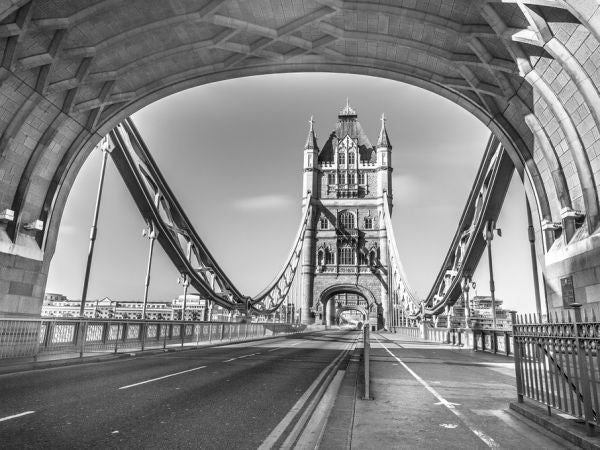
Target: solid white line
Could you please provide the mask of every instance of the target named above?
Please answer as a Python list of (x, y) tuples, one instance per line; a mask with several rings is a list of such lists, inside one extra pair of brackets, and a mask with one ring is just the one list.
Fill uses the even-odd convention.
[(198, 367), (179, 372), (152, 379), (147, 380), (137, 383), (125, 386), (118, 388), (120, 390), (126, 389), (137, 386), (156, 381), (175, 376), (182, 374), (191, 372), (205, 368), (207, 366), (201, 366), (199, 367)]
[(0, 418), (0, 422), (1, 422), (24, 416), (27, 415), (32, 414), (36, 411), (26, 411), (21, 413), (9, 416), (2, 418)]
[(499, 446), (493, 439), (482, 432), (474, 428), (474, 424), (469, 419), (456, 409), (457, 405), (445, 399), (424, 380), (411, 369), (399, 358), (395, 355), (377, 338), (376, 339), (390, 355), (394, 358), (422, 385), (439, 400), (439, 403), (445, 406), (462, 421), (465, 426), (485, 443), (489, 448), (499, 448)]
[(271, 349), (266, 352), (270, 352), (278, 350), (284, 347), (276, 347), (278, 348)]

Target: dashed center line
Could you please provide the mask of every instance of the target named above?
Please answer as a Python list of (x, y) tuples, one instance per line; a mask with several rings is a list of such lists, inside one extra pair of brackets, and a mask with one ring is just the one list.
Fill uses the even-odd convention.
[(25, 411), (25, 412), (1, 418), (0, 417), (0, 422), (6, 421), (20, 417), (31, 414), (35, 413), (35, 411)]
[(252, 356), (258, 355), (261, 353), (254, 353), (252, 354), (244, 355), (237, 357), (233, 358), (223, 361), (224, 362), (230, 362), (235, 360), (244, 358)]
[(205, 366), (201, 366), (199, 367), (198, 367), (170, 374), (160, 377), (147, 380), (133, 384), (125, 386), (118, 388), (120, 390), (126, 389), (137, 386), (149, 383), (178, 375), (191, 372), (205, 368), (207, 367)]

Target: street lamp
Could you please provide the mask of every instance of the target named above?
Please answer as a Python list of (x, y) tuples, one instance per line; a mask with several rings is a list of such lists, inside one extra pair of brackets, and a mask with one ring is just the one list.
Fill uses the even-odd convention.
[(153, 252), (154, 243), (158, 235), (158, 231), (150, 220), (148, 223), (148, 228), (142, 231), (142, 236), (147, 237), (150, 241), (148, 257), (147, 269), (145, 281), (145, 285), (143, 301), (142, 316), (143, 321), (146, 317), (146, 312), (148, 296), (150, 280), (151, 268)]
[(495, 287), (493, 275), (492, 255), (491, 244), (494, 236), (494, 232), (496, 232), (500, 238), (502, 236), (500, 228), (496, 228), (496, 221), (488, 220), (485, 225), (484, 234), (484, 238), (487, 242), (488, 255), (488, 259), (490, 282), (491, 301), (492, 315), (492, 326), (495, 330), (497, 325), (496, 316), (495, 293)]
[(105, 176), (105, 172), (108, 154), (113, 150), (114, 146), (108, 137), (103, 138), (98, 147), (102, 152), (102, 156), (100, 174), (96, 200), (92, 224), (90, 231), (90, 240), (88, 254), (85, 271), (82, 292), (80, 310), (80, 317), (84, 317), (84, 313), (87, 296), (88, 286), (93, 256), (97, 231), (97, 226), (101, 199), (102, 195)]
[(181, 320), (186, 320), (185, 317), (187, 301), (187, 291), (190, 284), (190, 279), (188, 275), (186, 274), (182, 274), (180, 275), (182, 276), (177, 279), (177, 283), (183, 285), (183, 303)]

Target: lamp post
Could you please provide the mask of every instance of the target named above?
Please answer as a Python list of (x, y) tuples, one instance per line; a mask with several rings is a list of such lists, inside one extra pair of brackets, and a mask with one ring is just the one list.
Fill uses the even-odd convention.
[(180, 278), (177, 279), (179, 285), (180, 283), (183, 287), (183, 300), (182, 313), (181, 320), (186, 320), (185, 316), (187, 304), (187, 293), (190, 282), (190, 277), (186, 274), (182, 274)]
[(495, 227), (495, 221), (488, 220), (485, 225), (484, 238), (487, 242), (488, 258), (489, 271), (490, 283), (491, 303), (492, 315), (492, 326), (495, 330), (497, 325), (496, 316), (495, 293), (495, 287), (493, 275), (492, 255), (491, 244), (494, 236), (494, 232), (497, 232), (498, 236), (501, 237), (501, 229)]
[(470, 277), (463, 277), (463, 296), (465, 312), (465, 328), (468, 329), (470, 328), (470, 301), (469, 297), (470, 285)]
[(146, 312), (148, 296), (150, 280), (151, 268), (153, 252), (154, 243), (158, 235), (158, 232), (152, 222), (148, 222), (148, 228), (143, 230), (142, 235), (150, 240), (149, 248), (146, 277), (145, 280), (145, 285), (143, 301), (142, 314), (142, 320), (146, 318)]
[(107, 136), (99, 143), (99, 148), (102, 152), (101, 168), (94, 212), (92, 224), (90, 231), (90, 240), (88, 254), (85, 271), (81, 298), (80, 313), (80, 317), (84, 317), (85, 303), (86, 303), (89, 280), (97, 231), (97, 225), (105, 175), (106, 164), (108, 155), (113, 149), (112, 143)]

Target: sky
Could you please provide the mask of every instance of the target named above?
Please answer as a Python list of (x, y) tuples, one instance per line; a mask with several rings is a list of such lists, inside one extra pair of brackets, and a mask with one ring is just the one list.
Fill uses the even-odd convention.
[[(242, 292), (251, 296), (266, 286), (285, 261), (301, 217), (302, 157), (310, 116), (314, 117), (318, 143), (322, 145), (337, 122), (337, 115), (348, 99), (372, 143), (377, 141), (381, 114), (385, 112), (392, 149), (395, 236), (410, 285), (422, 298), (428, 294), (448, 250), (490, 134), (489, 130), (467, 111), (437, 95), (400, 82), (357, 75), (300, 73), (267, 75), (218, 82), (190, 89), (155, 102), (132, 117), (173, 192), (213, 255)], [(88, 298), (142, 299), (149, 241), (140, 234), (145, 223), (109, 158)], [(94, 150), (85, 163), (68, 198), (47, 283), (47, 292), (56, 292), (80, 299), (101, 158), (100, 151)], [(523, 312), (535, 311), (523, 186), (515, 175), (498, 222), (504, 236), (493, 241), (494, 273), (497, 297), (504, 300), (505, 306)], [(155, 246), (149, 300), (167, 301), (181, 294), (182, 288), (176, 284), (178, 274), (160, 247)], [(490, 294), (487, 261), (484, 256), (474, 276), (478, 295)]]

